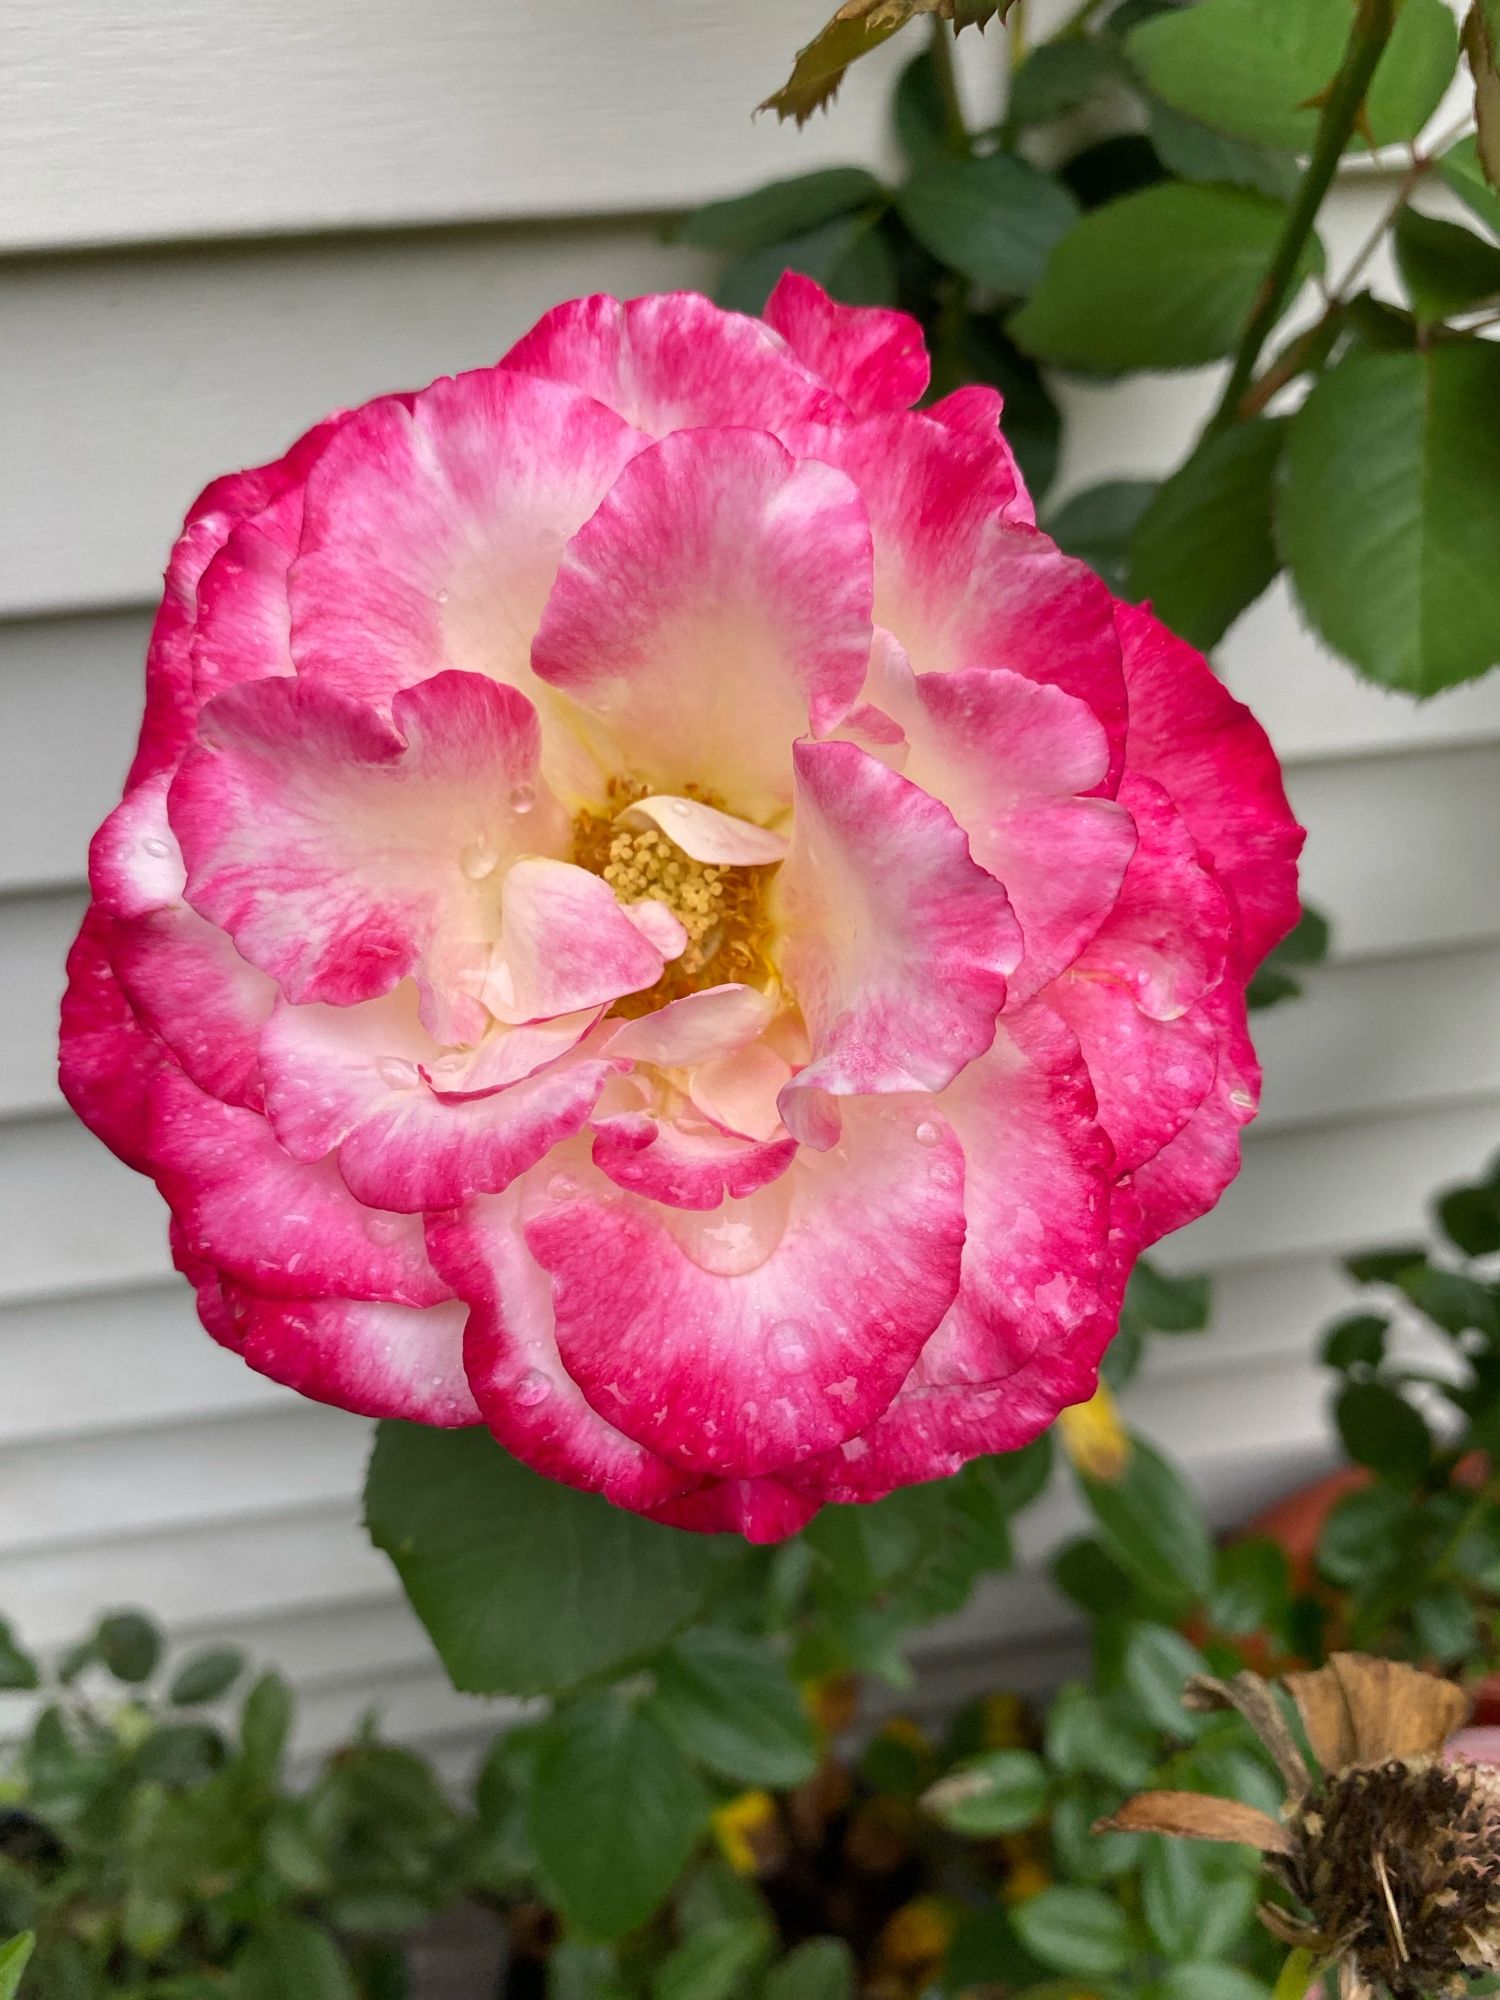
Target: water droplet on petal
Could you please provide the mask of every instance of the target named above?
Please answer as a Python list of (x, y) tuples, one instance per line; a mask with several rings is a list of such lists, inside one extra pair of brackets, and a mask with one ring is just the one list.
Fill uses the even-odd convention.
[(546, 1400), (552, 1393), (553, 1383), (545, 1373), (536, 1369), (529, 1369), (517, 1381), (512, 1392), (513, 1400), (523, 1407), (534, 1408)]
[(484, 880), (494, 872), (498, 864), (498, 853), (488, 840), (481, 838), (472, 842), (461, 851), (460, 866), (465, 876), (474, 881)]
[(688, 801), (680, 799), (673, 799), (670, 809), (675, 816), (685, 817), (690, 813), (691, 807)]
[(535, 789), (530, 783), (518, 783), (511, 790), (509, 797), (510, 810), (519, 816), (529, 813), (535, 805)]
[(950, 1188), (956, 1186), (960, 1180), (960, 1172), (956, 1165), (946, 1160), (940, 1160), (934, 1164), (930, 1170), (930, 1177), (933, 1183), (939, 1187)]
[(371, 1211), (364, 1219), (365, 1233), (373, 1243), (384, 1245), (394, 1243), (403, 1233), (406, 1226), (406, 1218), (394, 1213), (382, 1211)]
[(159, 837), (150, 837), (143, 842), (145, 853), (160, 859), (170, 854), (170, 845)]
[(929, 1147), (937, 1144), (941, 1137), (941, 1130), (932, 1120), (923, 1120), (917, 1124), (914, 1136), (919, 1144)]
[(451, 593), (447, 588), (441, 588), (435, 594), (436, 602), (440, 605), (444, 605), (449, 601)]
[(794, 1369), (804, 1364), (809, 1357), (802, 1330), (797, 1324), (789, 1322), (773, 1328), (769, 1340), (769, 1348), (772, 1358), (788, 1369)]
[(558, 1173), (552, 1176), (547, 1184), (547, 1194), (554, 1200), (566, 1200), (576, 1193), (578, 1184), (570, 1175)]
[(413, 1087), (420, 1081), (416, 1066), (410, 1061), (395, 1057), (383, 1057), (376, 1064), (377, 1072), (383, 1082), (393, 1089), (405, 1089)]

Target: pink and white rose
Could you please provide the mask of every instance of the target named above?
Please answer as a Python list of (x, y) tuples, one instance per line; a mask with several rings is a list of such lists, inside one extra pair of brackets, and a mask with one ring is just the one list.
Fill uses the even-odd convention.
[(988, 389), (967, 389), (914, 413), (929, 373), (918, 327), (899, 313), (841, 308), (805, 279), (785, 278), (758, 322), (686, 295), (560, 306), (498, 364), (330, 418), (273, 464), (214, 483), (190, 510), (149, 647), (145, 723), (122, 803), (99, 831), (63, 1020), (63, 1085), (80, 1116), (167, 1198), (175, 1253), (209, 1333), (272, 1378), (350, 1410), (447, 1426), (482, 1422), (527, 1465), (668, 1523), (774, 1540), (831, 1500), (865, 1500), (1024, 1443), (1092, 1387), (1130, 1265), (1143, 1246), (1209, 1208), (1233, 1175), (1260, 1081), (1245, 1026), (1246, 979), (1295, 918), (1298, 834), (1265, 735), (1193, 651), (1039, 532)]

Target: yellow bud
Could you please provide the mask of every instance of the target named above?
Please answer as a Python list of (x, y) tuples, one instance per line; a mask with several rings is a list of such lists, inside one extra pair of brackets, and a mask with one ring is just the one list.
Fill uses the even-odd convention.
[(1075, 1469), (1088, 1479), (1113, 1484), (1123, 1476), (1131, 1453), (1130, 1439), (1120, 1419), (1114, 1397), (1102, 1383), (1090, 1400), (1063, 1410), (1057, 1422), (1066, 1452)]
[(774, 1800), (763, 1790), (749, 1790), (737, 1796), (715, 1810), (711, 1816), (712, 1831), (722, 1853), (735, 1872), (742, 1875), (752, 1875), (758, 1872), (759, 1860), (755, 1844), (757, 1835), (765, 1832), (774, 1824), (776, 1813)]

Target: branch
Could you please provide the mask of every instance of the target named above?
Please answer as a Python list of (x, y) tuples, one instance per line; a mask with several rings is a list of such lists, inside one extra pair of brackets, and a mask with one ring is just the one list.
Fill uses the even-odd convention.
[(1205, 434), (1209, 436), (1231, 424), (1252, 380), (1261, 351), (1280, 318), (1318, 214), (1346, 146), (1358, 123), (1369, 83), (1390, 36), (1396, 0), (1359, 0), (1355, 22), (1342, 62), (1323, 105), (1313, 150), (1234, 360), (1229, 380)]

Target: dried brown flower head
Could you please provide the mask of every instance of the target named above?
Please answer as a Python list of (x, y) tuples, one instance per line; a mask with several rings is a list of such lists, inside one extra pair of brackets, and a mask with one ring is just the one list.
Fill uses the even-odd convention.
[(1384, 1991), (1397, 2000), (1443, 2000), (1465, 1993), (1470, 1976), (1500, 1969), (1500, 1773), (1491, 1767), (1442, 1761), (1442, 1746), (1465, 1717), (1467, 1701), (1457, 1686), (1399, 1663), (1340, 1653), (1318, 1671), (1288, 1675), (1284, 1680), (1318, 1767), (1314, 1774), (1271, 1685), (1247, 1671), (1226, 1682), (1202, 1677), (1189, 1683), (1184, 1699), (1194, 1709), (1233, 1708), (1245, 1717), (1270, 1752), (1286, 1785), (1287, 1801), (1281, 1821), (1237, 1801), (1186, 1793), (1146, 1793), (1128, 1802), (1104, 1827), (1249, 1844), (1265, 1854), (1269, 1874), (1298, 1905), (1264, 1904), (1261, 1919), (1278, 1938), (1340, 1968), (1340, 1995), (1356, 2000)]

